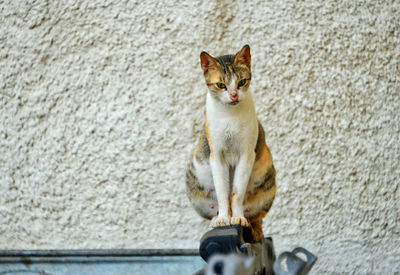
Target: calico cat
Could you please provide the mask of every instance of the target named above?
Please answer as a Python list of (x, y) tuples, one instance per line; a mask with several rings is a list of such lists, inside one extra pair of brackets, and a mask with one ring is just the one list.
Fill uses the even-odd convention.
[(275, 172), (270, 152), (265, 142), (264, 130), (257, 118), (253, 100), (249, 89), (251, 78), (251, 61), (250, 48), (247, 44), (235, 55), (226, 55), (215, 58), (205, 52), (200, 53), (200, 61), (208, 90), (206, 104), (206, 112), (204, 128), (201, 134), (186, 173), (186, 188), (188, 197), (196, 211), (204, 218), (212, 219), (211, 223), (212, 227), (240, 225), (251, 229), (246, 241), (257, 242), (262, 238), (262, 219), (268, 212), (273, 202), (276, 193)]

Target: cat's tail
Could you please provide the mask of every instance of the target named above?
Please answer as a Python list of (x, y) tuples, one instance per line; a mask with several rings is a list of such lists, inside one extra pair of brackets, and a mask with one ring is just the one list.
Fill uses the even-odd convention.
[(256, 243), (260, 241), (263, 237), (262, 224), (262, 220), (260, 219), (253, 221), (250, 222), (251, 226), (252, 227), (246, 228), (244, 228), (243, 233), (243, 238), (246, 243)]
[(262, 219), (255, 221), (251, 223), (252, 228), (250, 229), (252, 230), (253, 242), (255, 243), (259, 241), (260, 241), (263, 236), (262, 223)]

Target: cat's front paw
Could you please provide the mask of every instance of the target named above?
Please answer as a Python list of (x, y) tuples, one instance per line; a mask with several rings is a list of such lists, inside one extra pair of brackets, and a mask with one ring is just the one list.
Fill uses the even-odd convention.
[(232, 217), (231, 220), (231, 224), (234, 225), (241, 225), (243, 227), (251, 227), (250, 223), (248, 221), (245, 217), (241, 216), (235, 216), (237, 217)]
[(211, 226), (214, 228), (216, 227), (229, 226), (230, 224), (230, 219), (227, 217), (221, 217), (217, 216), (213, 218), (211, 222)]

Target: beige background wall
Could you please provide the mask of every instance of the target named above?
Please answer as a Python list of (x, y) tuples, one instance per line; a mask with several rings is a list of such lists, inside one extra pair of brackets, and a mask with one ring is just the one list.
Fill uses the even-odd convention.
[(318, 255), (319, 259), (313, 273), (393, 274), (400, 271), (400, 94), (400, 1), (392, 1), (177, 1), (43, 1), (0, 1), (0, 249), (137, 248), (195, 248), (209, 224), (196, 215), (186, 198), (184, 184), (185, 166), (203, 122), (205, 89), (199, 64), (199, 54), (203, 49), (214, 55), (237, 52), (246, 42), (251, 45), (253, 70), (252, 89), (277, 170), (278, 193), (274, 206), (264, 223), (265, 234), (274, 237), (277, 253), (301, 245)]

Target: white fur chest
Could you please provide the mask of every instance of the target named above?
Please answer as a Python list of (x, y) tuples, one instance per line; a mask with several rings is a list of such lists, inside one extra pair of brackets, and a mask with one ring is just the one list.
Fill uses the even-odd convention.
[(245, 154), (250, 150), (254, 150), (257, 141), (258, 129), (258, 123), (254, 107), (254, 104), (250, 96), (249, 96), (237, 106), (232, 107), (228, 105), (222, 104), (216, 100), (208, 93), (207, 100), (207, 118), (210, 141), (214, 154), (222, 154), (224, 159), (229, 165), (234, 166), (237, 164), (241, 155)]

